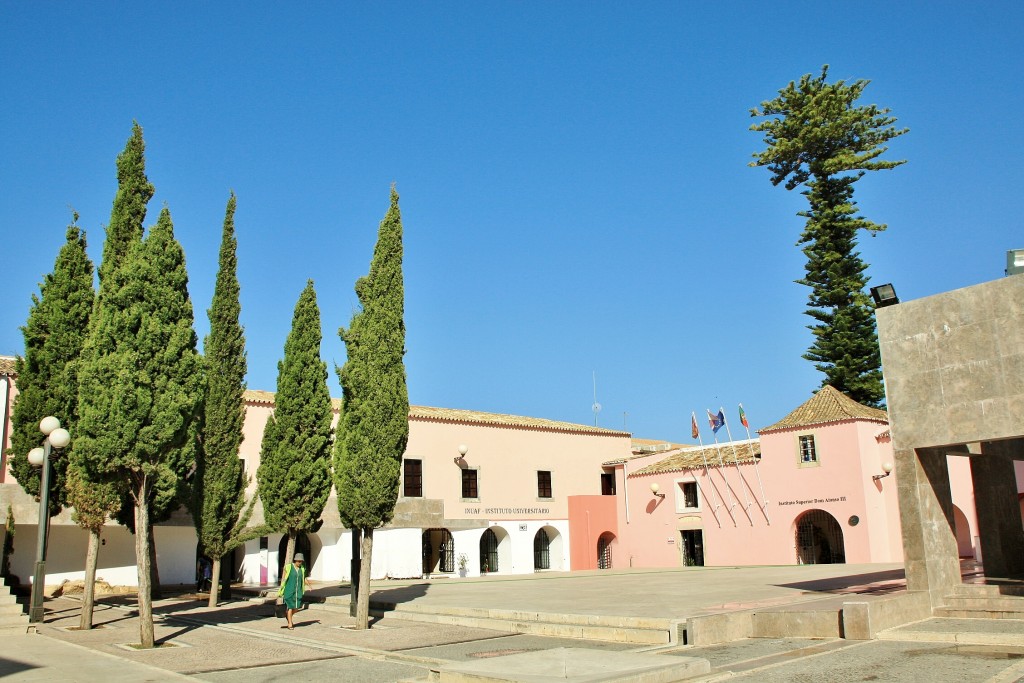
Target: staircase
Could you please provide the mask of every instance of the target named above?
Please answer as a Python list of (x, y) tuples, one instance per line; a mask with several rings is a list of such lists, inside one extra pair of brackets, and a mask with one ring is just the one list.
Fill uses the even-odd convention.
[(6, 584), (0, 583), (0, 634), (7, 633), (25, 633), (29, 625), (29, 620), (23, 609), (22, 605), (18, 603), (15, 595), (11, 593), (10, 588)]
[(969, 645), (1018, 646), (1024, 643), (1024, 585), (1018, 584), (1000, 585), (978, 585), (964, 584), (956, 587), (944, 600), (944, 606), (933, 609), (933, 618), (884, 631), (878, 634), (879, 639), (953, 643)]

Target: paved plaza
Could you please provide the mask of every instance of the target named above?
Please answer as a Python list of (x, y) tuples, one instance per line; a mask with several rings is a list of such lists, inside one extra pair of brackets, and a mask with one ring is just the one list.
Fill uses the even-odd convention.
[[(46, 621), (35, 634), (0, 634), (0, 676), (6, 681), (161, 681), (188, 680), (257, 683), (273, 681), (350, 681), (362, 683), (427, 681), (432, 673), (444, 667), (489, 663), (492, 671), (524, 654), (582, 647), (600, 653), (642, 653), (657, 662), (697, 656), (708, 661), (711, 672), (687, 680), (798, 681), (926, 681), (930, 683), (1007, 683), (1024, 679), (1024, 637), (1018, 645), (983, 646), (915, 639), (915, 632), (934, 637), (934, 630), (923, 624), (903, 640), (860, 641), (795, 638), (751, 639), (704, 647), (678, 645), (642, 646), (627, 643), (525, 635), (462, 625), (408, 620), (399, 609), (385, 609), (369, 631), (356, 631), (346, 610), (315, 604), (298, 614), (293, 632), (282, 628), (283, 620), (272, 617), (272, 606), (235, 592), (236, 599), (212, 609), (188, 593), (155, 602), (157, 649), (140, 651), (129, 646), (138, 641), (138, 621), (131, 598), (103, 598), (96, 611), (93, 631), (77, 631), (80, 602), (68, 596), (48, 600)], [(754, 607), (796, 607), (857, 595), (893, 594), (901, 589), (903, 571), (895, 565), (822, 565), (799, 567), (761, 567), (554, 573), (507, 577), (372, 582), (374, 603), (387, 607), (413, 602), (425, 612), (480, 607), (628, 617), (657, 617), (674, 619)], [(321, 585), (310, 591), (311, 598), (345, 597), (349, 588)]]

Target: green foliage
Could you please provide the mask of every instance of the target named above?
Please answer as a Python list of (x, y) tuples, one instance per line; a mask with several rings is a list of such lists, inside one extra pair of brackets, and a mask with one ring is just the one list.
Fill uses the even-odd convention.
[(197, 454), (195, 477), (193, 481), (192, 514), (200, 544), (209, 557), (221, 557), (226, 553), (228, 544), (247, 523), (253, 507), (246, 504), (245, 491), (248, 481), (244, 474), (243, 462), (238, 456), (245, 413), (243, 397), (247, 367), (244, 334), (240, 321), (240, 287), (237, 277), (237, 242), (234, 229), (235, 197), (232, 192), (227, 205), (219, 257), (219, 266), (212, 304), (209, 310), (210, 332), (204, 341), (206, 390), (202, 428), (201, 446)]
[(116, 160), (118, 186), (107, 231), (99, 274), (101, 285), (122, 263), (133, 245), (141, 241), (148, 202), (153, 196), (155, 189), (145, 174), (145, 148), (141, 126), (133, 120), (133, 129), (124, 149)]
[[(53, 414), (74, 436), (77, 426), (78, 360), (85, 342), (94, 300), (93, 281), (93, 266), (87, 255), (85, 234), (73, 222), (66, 230), (66, 240), (57, 257), (53, 272), (45, 276), (38, 298), (34, 296), (26, 325), (22, 329), (25, 341), (25, 356), (16, 360), (17, 385), (19, 390), (12, 417), (10, 470), (26, 492), (34, 496), (39, 496), (40, 470), (29, 464), (26, 457), (29, 450), (41, 445), (43, 437), (39, 430), (39, 420)], [(53, 460), (50, 483), (49, 512), (52, 517), (67, 505), (65, 481), (69, 457), (66, 449), (63, 455)]]
[(79, 397), (81, 416), (75, 447), (81, 451), (83, 466), (91, 480), (111, 478), (126, 482), (135, 505), (148, 501), (154, 491), (167, 498), (182, 499), (182, 477), (193, 467), (203, 382), (201, 360), (197, 352), (191, 303), (188, 294), (184, 255), (174, 235), (169, 211), (165, 207), (145, 241), (133, 243), (122, 266), (110, 272), (103, 283), (83, 358)]
[(807, 314), (817, 322), (809, 327), (815, 340), (804, 357), (825, 375), (821, 386), (831, 385), (864, 405), (878, 405), (884, 400), (879, 353), (872, 305), (864, 290), (867, 284), (866, 267), (856, 249), (856, 231), (863, 229), (875, 233), (887, 228), (857, 215), (852, 185), (868, 171), (888, 170), (906, 162), (878, 159), (888, 149), (884, 143), (909, 131), (893, 127), (897, 119), (875, 105), (855, 105), (869, 81), (826, 83), (828, 65), (817, 78), (808, 74), (779, 91), (779, 96), (751, 110), (751, 117), (773, 117), (751, 126), (751, 130), (764, 133), (765, 150), (755, 154), (750, 166), (766, 166), (771, 172), (774, 186), (784, 182), (788, 191), (803, 185), (811, 208), (798, 214), (808, 220), (798, 242), (807, 258), (805, 277), (796, 282), (811, 287)]
[(267, 526), (292, 536), (317, 529), (331, 487), (330, 462), (332, 405), (328, 390), (326, 364), (319, 358), (322, 337), (320, 315), (312, 280), (308, 281), (295, 307), (291, 330), (285, 344), (283, 360), (279, 364), (274, 413), (267, 422), (261, 447), (261, 463), (257, 471), (258, 487)]
[(362, 309), (354, 315), (349, 328), (338, 330), (347, 350), (347, 362), (337, 371), (344, 391), (334, 453), (335, 481), (341, 520), (348, 527), (373, 528), (386, 524), (392, 517), (397, 498), (401, 459), (407, 445), (409, 404), (404, 363), (405, 344), (402, 224), (397, 193), (392, 186), (389, 209), (379, 227), (378, 237), (368, 275), (358, 280), (355, 287)]

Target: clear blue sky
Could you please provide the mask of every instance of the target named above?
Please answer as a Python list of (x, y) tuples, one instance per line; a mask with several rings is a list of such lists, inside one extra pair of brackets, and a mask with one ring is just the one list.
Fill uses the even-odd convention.
[(408, 380), (412, 403), (591, 423), (595, 371), (601, 424), (653, 438), (689, 440), (689, 412), (724, 405), (733, 423), (742, 401), (754, 427), (766, 426), (811, 396), (821, 377), (801, 355), (810, 343), (798, 239), (804, 197), (770, 185), (768, 171), (746, 166), (761, 141), (747, 112), (792, 80), (829, 62), (831, 78), (872, 79), (862, 101), (889, 107), (911, 133), (893, 141), (888, 158), (908, 158), (907, 165), (862, 179), (855, 192), (862, 214), (890, 229), (860, 242), (873, 285), (892, 281), (904, 301), (1001, 277), (1007, 249), (1024, 247), (1021, 225), (1024, 4), (1018, 2), (704, 3), (693, 2), (71, 3), (0, 1), (0, 226), (4, 259), (0, 354), (20, 353), (30, 297), (52, 265), (74, 206), (98, 260), (116, 186), (114, 163), (136, 118), (145, 130), (148, 174), (156, 189), (146, 224), (167, 204), (187, 257), (198, 334), (205, 336), (225, 204), (234, 189), (250, 388), (272, 390), (295, 302), (308, 277), (317, 285), (332, 395), (341, 395), (333, 364), (345, 360), (337, 328), (348, 324), (356, 303), (352, 284), (366, 272), (391, 182), (398, 183), (404, 224)]

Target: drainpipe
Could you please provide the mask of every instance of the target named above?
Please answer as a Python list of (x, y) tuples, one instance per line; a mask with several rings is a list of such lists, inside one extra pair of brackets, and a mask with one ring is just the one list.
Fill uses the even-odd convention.
[(7, 460), (6, 452), (9, 433), (10, 395), (10, 386), (11, 378), (10, 373), (0, 373), (0, 377), (4, 382), (4, 396), (2, 436), (2, 440), (0, 440), (0, 483), (4, 483), (6, 470)]

